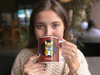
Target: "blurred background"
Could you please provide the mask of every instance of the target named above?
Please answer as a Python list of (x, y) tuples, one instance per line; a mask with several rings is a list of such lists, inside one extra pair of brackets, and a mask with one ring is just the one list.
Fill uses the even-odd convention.
[[(93, 75), (100, 75), (100, 72), (98, 71), (100, 66), (99, 62), (100, 62), (100, 25), (100, 0), (58, 0), (63, 6), (66, 11), (69, 25), (69, 33), (70, 41), (75, 44), (77, 45), (78, 49), (80, 49), (85, 56), (89, 65), (89, 69), (92, 74)], [(0, 0), (0, 75), (10, 75), (11, 68), (16, 56), (20, 50), (27, 46), (29, 37), (28, 29), (29, 25), (30, 17), (32, 11), (33, 5), (42, 0)]]

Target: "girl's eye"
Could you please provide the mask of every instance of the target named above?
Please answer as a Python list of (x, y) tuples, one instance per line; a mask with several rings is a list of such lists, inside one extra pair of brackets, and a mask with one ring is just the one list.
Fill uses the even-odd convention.
[(41, 25), (38, 25), (37, 28), (43, 28), (45, 26)]
[(54, 24), (53, 27), (58, 27), (59, 25), (58, 24)]

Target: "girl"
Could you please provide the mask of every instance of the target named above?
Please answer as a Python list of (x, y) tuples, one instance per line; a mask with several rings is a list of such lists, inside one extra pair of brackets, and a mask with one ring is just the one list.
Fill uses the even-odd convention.
[[(70, 42), (69, 41), (69, 34), (68, 23), (65, 10), (63, 8), (60, 4), (60, 3), (55, 0), (42, 0), (42, 1), (35, 5), (33, 9), (33, 11), (31, 15), (29, 29), (29, 37), (30, 35), (29, 41), (29, 45), (27, 47), (20, 51), (16, 58), (16, 59), (12, 68), (11, 75), (44, 75), (90, 75), (90, 72), (89, 72), (87, 63), (85, 58), (82, 53), (78, 50), (76, 45), (75, 45)], [(64, 41), (61, 45), (60, 49), (59, 49), (61, 57), (64, 57), (65, 60), (58, 62), (60, 63), (53, 64), (55, 63), (49, 64), (38, 63), (37, 60), (37, 59), (42, 55), (38, 54), (38, 39), (43, 36), (55, 36), (59, 38), (59, 39)]]

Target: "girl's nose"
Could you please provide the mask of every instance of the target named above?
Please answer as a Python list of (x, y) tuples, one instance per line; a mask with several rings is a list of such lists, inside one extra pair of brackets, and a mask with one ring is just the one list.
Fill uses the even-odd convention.
[(48, 28), (47, 28), (45, 32), (45, 36), (52, 36), (52, 29)]

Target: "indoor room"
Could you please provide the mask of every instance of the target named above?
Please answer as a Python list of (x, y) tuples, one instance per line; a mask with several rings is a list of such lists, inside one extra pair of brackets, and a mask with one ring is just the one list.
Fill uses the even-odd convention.
[[(48, 15), (46, 16), (46, 14), (45, 15), (44, 14), (42, 16), (36, 19), (36, 18), (39, 12), (41, 13), (40, 11), (44, 10), (53, 10), (56, 12), (56, 15), (59, 16), (59, 11), (61, 8), (58, 7), (58, 12), (55, 11), (56, 10), (56, 8), (53, 9), (53, 7), (55, 7), (56, 5), (53, 6), (53, 4), (50, 4), (45, 7), (46, 5), (44, 2), (43, 5), (42, 4), (40, 9), (38, 7), (39, 4), (36, 4), (42, 2), (43, 0), (0, 0), (0, 75), (16, 75), (16, 74), (11, 74), (11, 72), (13, 68), (12, 68), (15, 62), (16, 57), (18, 57), (18, 54), (21, 53), (21, 52), (23, 49), (26, 49), (26, 48), (31, 50), (31, 47), (33, 47), (32, 45), (34, 45), (34, 48), (36, 48), (38, 51), (40, 48), (41, 46), (46, 46), (44, 47), (40, 50), (41, 51), (44, 52), (43, 58), (44, 57), (44, 55), (46, 56), (49, 56), (48, 58), (50, 57), (49, 52), (48, 55), (45, 55), (48, 52), (42, 51), (42, 49), (45, 49), (48, 44), (49, 45), (52, 46), (52, 42), (51, 41), (47, 41), (46, 43), (45, 42), (41, 45), (40, 40), (36, 40), (38, 36), (39, 37), (40, 35), (42, 35), (43, 27), (46, 28), (46, 24), (44, 24), (44, 20), (46, 20), (47, 21), (48, 19), (51, 19), (51, 18), (48, 18), (49, 15), (51, 15), (48, 13)], [(89, 70), (90, 74), (87, 75), (100, 75), (100, 72), (99, 69), (100, 69), (100, 65), (99, 62), (100, 62), (100, 0), (49, 0), (50, 1), (53, 3), (52, 1), (56, 1), (59, 2), (62, 6), (63, 7), (66, 13), (66, 16), (62, 15), (62, 16), (67, 18), (66, 21), (65, 20), (63, 21), (64, 18), (62, 20), (65, 27), (61, 29), (64, 29), (64, 32), (63, 33), (64, 36), (62, 37), (63, 39), (61, 39), (57, 36), (57, 38), (59, 38), (59, 40), (66, 41), (66, 42), (70, 42), (71, 43), (71, 45), (74, 44), (77, 48), (82, 53), (85, 59), (85, 58), (88, 65), (88, 70)], [(49, 39), (50, 40), (52, 39), (51, 37), (53, 36), (56, 37), (56, 36), (59, 31), (56, 30), (56, 28), (53, 27), (53, 29), (50, 30), (50, 28), (44, 29), (45, 32), (45, 35), (42, 36), (46, 36), (46, 37), (50, 36), (51, 39)], [(59, 47), (59, 50), (60, 50), (60, 47), (62, 49), (63, 42), (61, 42), (61, 44), (57, 43), (57, 46), (56, 43), (53, 42), (55, 44), (53, 47), (54, 47), (55, 50), (56, 48)], [(43, 20), (40, 21), (43, 21), (43, 23), (41, 22), (36, 23), (36, 27), (37, 29), (35, 29), (35, 26), (32, 26), (32, 25), (35, 25), (35, 21), (37, 22), (36, 20), (40, 20), (41, 18), (43, 18)], [(55, 24), (55, 27), (57, 26), (58, 27), (60, 26), (59, 23)], [(27, 54), (22, 53), (23, 56), (27, 56)], [(54, 54), (56, 54), (56, 51), (54, 51), (54, 54), (52, 55), (51, 56), (54, 56)], [(77, 59), (78, 59), (78, 54), (76, 50)], [(53, 6), (52, 9), (49, 7), (50, 5)], [(54, 35), (54, 31), (57, 31), (56, 34)], [(44, 19), (44, 16), (46, 16), (47, 20), (46, 19)], [(66, 35), (67, 35), (67, 40), (65, 38)], [(67, 23), (67, 26), (65, 26), (65, 23)], [(19, 75), (24, 75), (24, 74), (19, 74)], [(73, 75), (78, 75), (78, 74), (73, 74)], [(35, 13), (35, 11), (38, 12), (38, 13)], [(42, 75), (46, 75), (46, 73)], [(67, 75), (71, 75), (71, 74), (67, 74)], [(54, 19), (52, 19), (53, 20), (56, 18), (54, 17)], [(50, 32), (49, 31), (46, 31), (48, 29)], [(32, 31), (32, 28), (33, 28), (33, 31)], [(39, 32), (39, 29), (40, 29), (40, 32)], [(38, 30), (35, 32), (35, 30)], [(35, 41), (35, 43), (32, 42)], [(51, 42), (51, 43), (48, 43), (48, 42)], [(35, 54), (38, 54), (34, 52)], [(65, 61), (65, 58), (64, 58), (64, 61)], [(85, 74), (82, 74), (82, 75), (85, 75)], [(52, 51), (51, 54), (53, 53)], [(35, 4), (36, 6), (34, 6)], [(32, 17), (33, 15), (34, 17)], [(66, 29), (66, 27), (68, 28)], [(66, 30), (67, 32), (65, 32)], [(60, 35), (60, 33), (58, 35)], [(66, 33), (66, 35), (64, 35)], [(37, 35), (37, 37), (35, 35)], [(49, 51), (48, 49), (47, 51)], [(31, 54), (29, 54), (31, 56)], [(51, 73), (50, 75), (52, 75)], [(60, 10), (63, 11), (63, 10)], [(61, 13), (62, 14), (63, 12)], [(35, 16), (34, 13), (35, 13)], [(52, 16), (49, 16), (52, 17)], [(53, 25), (53, 22), (52, 25)], [(47, 32), (48, 32), (48, 35)], [(39, 38), (40, 39), (41, 37)], [(29, 57), (28, 57), (27, 60)], [(74, 71), (77, 72), (77, 71)], [(48, 64), (47, 65), (48, 66)]]

